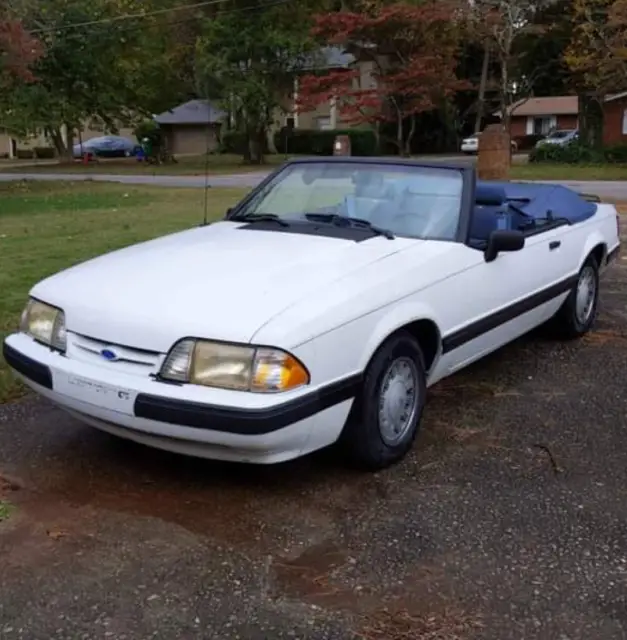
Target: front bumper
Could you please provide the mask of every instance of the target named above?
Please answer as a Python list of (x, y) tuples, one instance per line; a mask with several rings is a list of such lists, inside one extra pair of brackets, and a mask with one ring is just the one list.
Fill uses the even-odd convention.
[(267, 463), (290, 459), (332, 443), (338, 438), (360, 381), (353, 377), (314, 390), (304, 389), (280, 395), (265, 395), (159, 382), (151, 378), (121, 373), (106, 365), (98, 366), (69, 358), (37, 343), (24, 334), (12, 334), (3, 343), (3, 355), (8, 364), (33, 389), (82, 420), (103, 430), (160, 448), (203, 457)]

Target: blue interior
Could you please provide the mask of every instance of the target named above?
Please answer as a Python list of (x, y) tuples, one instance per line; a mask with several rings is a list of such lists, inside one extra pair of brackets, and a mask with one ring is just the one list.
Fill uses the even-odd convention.
[(490, 234), (496, 229), (518, 229), (533, 228), (535, 220), (551, 217), (567, 219), (571, 224), (579, 223), (593, 216), (597, 209), (597, 204), (587, 201), (574, 191), (561, 185), (500, 182), (481, 182), (476, 183), (475, 198), (470, 233), (471, 244), (480, 246), (486, 243)]

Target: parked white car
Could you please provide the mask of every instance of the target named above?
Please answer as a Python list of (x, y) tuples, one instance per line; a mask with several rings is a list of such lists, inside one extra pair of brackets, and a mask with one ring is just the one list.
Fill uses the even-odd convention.
[(106, 432), (160, 448), (194, 456), (273, 464), (340, 442), (348, 456), (367, 469), (381, 469), (401, 459), (409, 451), (419, 429), (428, 387), (549, 320), (566, 339), (584, 335), (594, 325), (599, 293), (599, 275), (619, 250), (618, 216), (613, 205), (590, 202), (569, 189), (555, 185), (475, 183), (474, 169), (409, 161), (336, 157), (294, 160), (277, 170), (220, 221), (112, 252), (45, 279), (32, 288), (18, 331), (7, 338), (2, 349), (7, 362), (33, 389), (83, 421)]
[[(474, 154), (478, 153), (479, 139), (480, 133), (476, 133), (471, 136), (462, 140), (461, 147), (461, 152), (468, 154)], [(511, 148), (513, 153), (517, 152), (518, 146), (516, 142), (513, 139), (511, 142)]]

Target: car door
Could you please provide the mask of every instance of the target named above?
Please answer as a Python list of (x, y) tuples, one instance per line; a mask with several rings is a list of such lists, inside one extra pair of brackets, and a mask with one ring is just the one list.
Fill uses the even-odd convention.
[(492, 262), (486, 262), (482, 251), (458, 244), (458, 261), (468, 264), (446, 281), (442, 294), (450, 297), (451, 303), (447, 305), (442, 319), (443, 339), (443, 350), (436, 377), (447, 375), (465, 366), (531, 330), (550, 318), (556, 311), (572, 285), (564, 276), (568, 272), (567, 255), (562, 249), (563, 226), (548, 226), (529, 234), (525, 237), (525, 246), (519, 251), (500, 253)]

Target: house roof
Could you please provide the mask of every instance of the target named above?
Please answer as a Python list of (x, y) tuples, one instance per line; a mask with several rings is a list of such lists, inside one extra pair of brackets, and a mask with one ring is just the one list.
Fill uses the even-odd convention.
[(619, 93), (611, 95), (606, 96), (604, 100), (606, 102), (610, 102), (616, 100), (627, 98), (627, 91), (624, 91)]
[(342, 47), (336, 46), (326, 46), (309, 55), (305, 56), (304, 60), (294, 64), (295, 67), (299, 67), (305, 70), (311, 70), (316, 68), (321, 69), (338, 69), (347, 68), (356, 61), (356, 57), (345, 51)]
[(579, 111), (578, 100), (578, 96), (555, 96), (551, 97), (539, 97), (523, 99), (511, 106), (511, 116), (534, 116), (557, 115), (577, 115)]
[(155, 116), (154, 119), (158, 124), (203, 124), (220, 122), (224, 118), (226, 114), (212, 105), (211, 103), (205, 100), (196, 99), (187, 102)]

